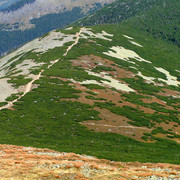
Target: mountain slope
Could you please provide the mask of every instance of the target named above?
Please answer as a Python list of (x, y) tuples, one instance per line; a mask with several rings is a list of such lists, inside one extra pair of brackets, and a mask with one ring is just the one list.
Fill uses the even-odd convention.
[(180, 7), (180, 1), (176, 0), (140, 0), (142, 1), (136, 0), (119, 0), (106, 7), (101, 9), (95, 13), (75, 23), (77, 25), (91, 26), (92, 25), (110, 23), (117, 23), (124, 22), (122, 23), (138, 30), (142, 30), (152, 35), (157, 38), (160, 37), (175, 44), (180, 47)]
[(24, 6), (32, 3), (36, 1), (34, 0), (18, 0), (16, 1), (10, 5), (5, 8), (3, 8), (2, 12), (12, 12), (17, 10), (23, 7)]
[[(41, 37), (30, 42), (21, 48), (5, 57), (0, 60), (0, 68), (1, 82), (0, 95), (1, 99), (0, 124), (2, 128), (0, 131), (0, 143), (21, 145), (50, 148), (55, 150), (69, 152), (82, 153), (112, 160), (121, 161), (158, 162), (179, 163), (179, 139), (180, 133), (179, 129), (180, 119), (179, 114), (180, 96), (178, 76), (180, 72), (180, 67), (177, 66), (180, 54), (177, 47), (160, 40), (157, 41), (143, 33), (138, 32), (133, 29), (123, 29), (121, 25), (99, 25), (91, 28), (83, 27), (71, 27), (65, 30), (55, 30)], [(6, 86), (6, 90), (2, 89)]]
[(52, 1), (47, 0), (41, 1), (43, 0), (19, 0), (6, 8), (0, 12), (0, 54), (1, 56), (7, 52), (20, 46), (27, 42), (44, 34), (52, 30), (57, 28), (61, 28), (66, 25), (71, 23), (95, 11), (99, 8), (105, 5), (114, 1), (115, 0), (78, 0), (74, 1), (68, 0), (50, 0)]

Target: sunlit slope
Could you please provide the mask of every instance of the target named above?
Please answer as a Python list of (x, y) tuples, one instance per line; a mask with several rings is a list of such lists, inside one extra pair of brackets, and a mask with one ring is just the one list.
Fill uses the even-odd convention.
[(156, 40), (143, 34), (131, 29), (123, 29), (123, 27), (118, 25), (105, 25), (107, 26), (81, 27), (71, 27), (65, 30), (56, 30), (30, 42), (18, 50), (0, 60), (1, 64), (0, 71), (1, 76), (0, 83), (7, 86), (5, 91), (0, 89), (1, 98), (0, 124), (2, 128), (0, 131), (0, 143), (22, 145), (40, 147), (45, 147), (61, 151), (69, 152), (82, 153), (112, 160), (150, 162), (162, 162), (179, 163), (179, 123), (180, 125), (179, 112), (180, 99), (179, 78), (180, 68), (178, 64), (180, 54), (177, 47), (160, 40)]

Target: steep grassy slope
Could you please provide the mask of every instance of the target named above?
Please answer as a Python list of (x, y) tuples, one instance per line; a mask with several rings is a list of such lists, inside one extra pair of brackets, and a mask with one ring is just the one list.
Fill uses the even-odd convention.
[(178, 76), (180, 72), (180, 68), (178, 65), (180, 53), (177, 47), (160, 40), (156, 40), (132, 29), (125, 28), (119, 25), (99, 25), (92, 28), (85, 28), (75, 27), (64, 30), (57, 30), (49, 33), (29, 43), (15, 52), (1, 59), (0, 60), (0, 83), (7, 86), (6, 92), (0, 89), (2, 105), (0, 113), (0, 135), (0, 143), (49, 148), (61, 151), (92, 155), (102, 158), (119, 161), (162, 162), (179, 163), (180, 155), (179, 151), (180, 147), (179, 142), (179, 138), (180, 134), (178, 126), (180, 123), (179, 110), (180, 104), (180, 94)]
[(142, 30), (148, 33), (153, 35), (155, 38), (160, 37), (168, 41), (172, 42), (180, 47), (180, 7), (180, 0), (141, 0), (142, 1), (136, 0), (118, 0), (107, 7), (101, 9), (95, 13), (79, 21), (74, 24), (80, 25), (84, 25), (89, 26), (98, 24), (113, 23), (118, 23), (123, 22), (127, 25), (138, 30)]

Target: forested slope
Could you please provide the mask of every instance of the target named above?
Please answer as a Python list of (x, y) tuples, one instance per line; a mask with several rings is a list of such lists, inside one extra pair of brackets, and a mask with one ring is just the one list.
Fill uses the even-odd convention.
[(178, 0), (140, 0), (142, 1), (136, 0), (117, 0), (117, 1), (108, 6), (101, 9), (92, 15), (85, 18), (75, 23), (75, 24), (80, 25), (85, 25), (89, 26), (98, 24), (115, 23), (122, 23), (138, 30), (142, 30), (148, 33), (153, 35), (155, 37), (159, 37), (170, 42), (172, 42), (178, 46), (180, 46), (180, 1)]

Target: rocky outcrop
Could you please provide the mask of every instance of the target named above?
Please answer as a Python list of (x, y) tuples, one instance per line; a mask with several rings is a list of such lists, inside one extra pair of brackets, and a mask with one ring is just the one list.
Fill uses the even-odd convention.
[(31, 147), (27, 147), (8, 145), (0, 145), (0, 174), (1, 180), (6, 179), (20, 180), (21, 179), (66, 179), (70, 180), (77, 179), (83, 180), (94, 179), (92, 180), (101, 179), (105, 180), (108, 179), (118, 180), (133, 179), (162, 179), (166, 180), (175, 179), (180, 179), (180, 166), (176, 165), (166, 164), (156, 164), (148, 163), (128, 162), (130, 163), (117, 162), (101, 159), (85, 155), (80, 155), (72, 153), (64, 153), (51, 150), (47, 149), (39, 149)]

